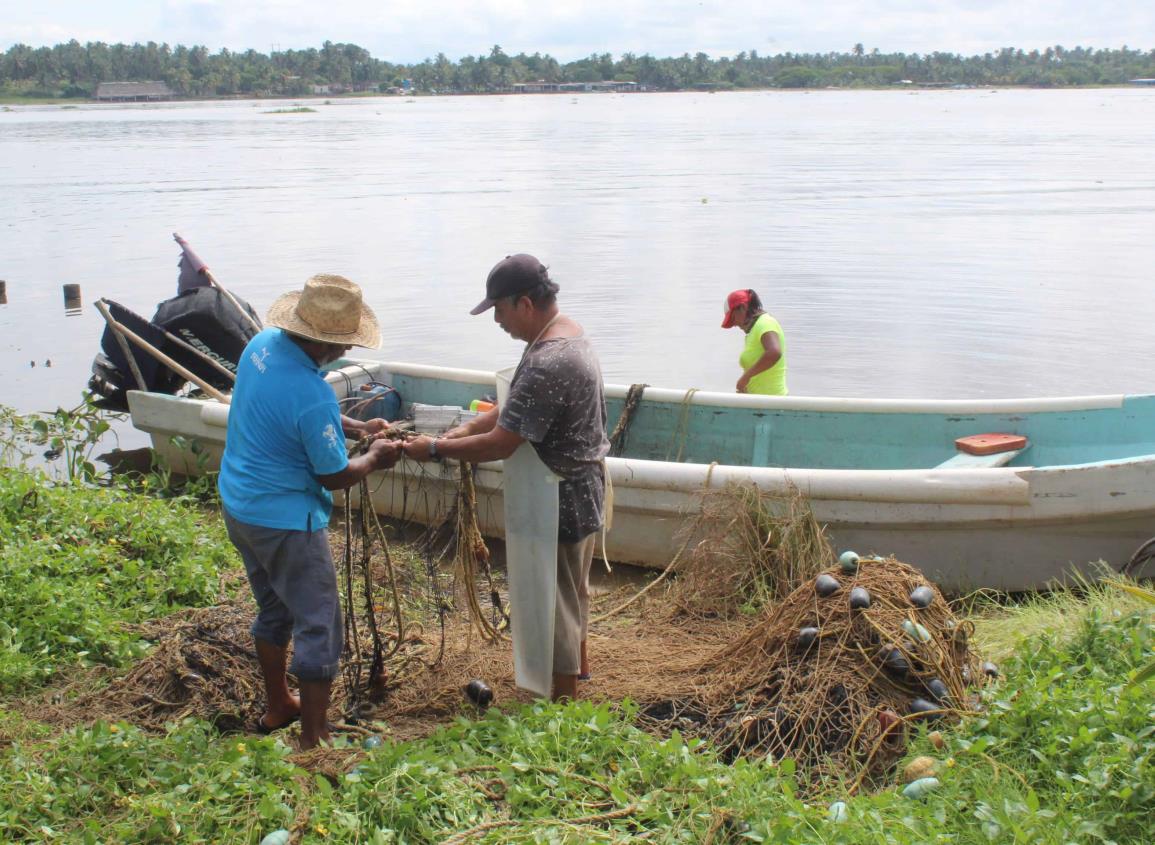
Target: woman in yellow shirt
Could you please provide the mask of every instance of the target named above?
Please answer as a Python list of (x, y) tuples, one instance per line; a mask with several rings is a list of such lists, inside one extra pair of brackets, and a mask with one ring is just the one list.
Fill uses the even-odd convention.
[(764, 311), (758, 294), (751, 289), (733, 291), (727, 298), (722, 328), (740, 327), (747, 336), (739, 361), (743, 372), (736, 385), (736, 392), (769, 395), (787, 395), (786, 376), (786, 342), (782, 328), (776, 319)]

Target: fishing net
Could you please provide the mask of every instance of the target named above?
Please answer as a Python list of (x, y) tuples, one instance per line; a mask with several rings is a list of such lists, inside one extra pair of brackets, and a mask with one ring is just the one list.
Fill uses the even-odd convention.
[(620, 457), (626, 452), (630, 430), (645, 390), (650, 385), (642, 383), (631, 384), (624, 399), (622, 411), (612, 433), (609, 436), (610, 449), (609, 456)]
[(817, 522), (807, 501), (793, 489), (783, 494), (769, 493), (751, 485), (732, 484), (702, 494), (699, 512), (684, 531), (689, 543), (676, 587), (669, 599), (670, 612), (697, 618), (733, 616), (775, 604), (785, 599), (797, 586), (830, 564), (835, 559), (821, 525)]
[[(848, 559), (844, 572), (806, 500), (795, 491), (774, 495), (751, 486), (731, 485), (702, 495), (700, 511), (686, 523), (679, 552), (657, 580), (595, 617), (595, 623), (606, 624), (625, 611), (665, 631), (694, 632), (680, 667), (663, 657), (633, 670), (640, 676), (659, 673), (671, 683), (638, 689), (634, 699), (643, 703), (641, 725), (661, 735), (678, 732), (708, 740), (728, 759), (751, 755), (793, 759), (814, 782), (829, 776), (852, 779), (854, 787), (881, 777), (904, 752), (911, 723), (954, 719), (972, 704), (972, 687), (983, 680), (979, 659), (969, 645), (974, 626), (955, 618), (942, 594), (914, 568), (891, 558)], [(725, 631), (724, 643), (702, 655), (697, 649), (706, 631)], [(851, 607), (851, 594), (860, 602), (866, 597), (869, 607)]]
[(764, 606), (780, 601), (804, 580), (829, 565), (834, 555), (806, 500), (794, 489), (782, 494), (766, 492), (750, 485), (729, 484), (722, 488), (702, 491), (697, 512), (687, 517), (678, 532), (679, 549), (658, 577), (620, 603), (598, 610), (592, 621), (601, 622), (625, 611), (661, 617), (666, 624), (694, 624), (700, 627), (711, 620), (746, 618)]
[[(401, 566), (392, 553), (386, 531), (372, 506), (353, 510), (353, 496), (345, 496), (343, 544), (339, 567), (345, 627), (345, 653), (342, 660), (343, 688), (346, 718), (351, 721), (372, 717), (391, 691), (404, 685), (411, 674), (440, 665), (445, 655), (450, 621), (462, 612), (482, 641), (500, 641), (510, 621), (501, 590), (490, 565), (490, 553), (478, 527), (474, 467), (463, 462), (458, 469), (457, 495), (449, 510), (418, 538), (415, 547), (419, 565)], [(372, 502), (368, 478), (358, 484), (358, 504)], [(370, 441), (366, 439), (355, 447), (354, 454), (365, 451)], [(402, 439), (409, 434), (393, 428), (388, 435)]]
[(235, 602), (214, 607), (185, 611), (136, 627), (141, 637), (156, 643), (148, 655), (122, 675), (112, 677), (106, 687), (87, 689), (89, 679), (81, 678), (73, 686), (55, 694), (56, 705), (42, 709), (37, 717), (46, 722), (69, 723), (97, 719), (130, 721), (146, 729), (162, 730), (167, 723), (193, 716), (209, 719), (226, 731), (251, 729), (264, 708), (264, 690), (249, 629), (254, 613), (247, 603)]
[[(953, 718), (970, 707), (971, 686), (983, 680), (978, 658), (969, 645), (971, 625), (955, 619), (945, 599), (917, 570), (891, 558), (866, 560), (844, 573), (805, 501), (797, 495), (774, 496), (750, 488), (730, 487), (706, 494), (667, 572), (641, 589), (635, 584), (595, 591), (589, 644), (594, 676), (580, 687), (583, 697), (640, 703), (640, 726), (664, 736), (674, 732), (708, 739), (729, 758), (752, 755), (794, 759), (813, 780), (833, 776), (869, 784), (902, 756), (910, 723)], [(401, 739), (423, 736), (462, 715), (481, 712), (462, 692), (472, 678), (488, 683), (498, 706), (533, 698), (515, 687), (504, 582), (478, 530), (471, 471), (462, 467), (455, 504), (413, 542), (389, 545), (389, 533), (369, 511), (363, 524), (356, 510), (330, 532), (349, 624), (343, 670), (334, 686), (331, 720), (351, 734), (384, 733)], [(264, 709), (264, 690), (249, 630), (254, 608), (243, 588), (238, 599), (213, 608), (182, 612), (140, 627), (141, 636), (156, 643), (150, 654), (122, 675), (107, 670), (58, 689), (35, 705), (40, 720), (69, 725), (99, 718), (128, 720), (152, 730), (191, 715), (212, 721), (225, 730), (251, 730)], [(306, 757), (321, 772), (345, 764), (348, 749)], [(857, 587), (869, 592), (870, 607), (853, 610), (849, 599)], [(830, 595), (819, 595), (815, 582), (823, 575), (838, 580)], [(930, 595), (923, 608), (911, 601), (917, 587)]]
[[(460, 670), (485, 671), (485, 662), (469, 657), (476, 640), (498, 643), (508, 622), (500, 576), (489, 568), (489, 552), (478, 528), (471, 468), (462, 466), (457, 503), (414, 542), (393, 549), (386, 530), (372, 509), (354, 510), (354, 500), (369, 502), (371, 492), (364, 482), (345, 500), (344, 519), (331, 526), (330, 537), (343, 613), (345, 650), (332, 692), (330, 718), (337, 728), (355, 733), (381, 730), (367, 725), (427, 708), (428, 733), (439, 718), (456, 712), (448, 702), (461, 700)], [(229, 731), (254, 729), (265, 707), (264, 685), (249, 629), (256, 611), (244, 585), (232, 585), (239, 598), (214, 607), (178, 613), (136, 628), (142, 639), (156, 643), (150, 654), (122, 675), (103, 671), (53, 691), (42, 712), (46, 720), (65, 725), (100, 718), (129, 720), (145, 728), (161, 730), (166, 723), (194, 715)], [(416, 705), (408, 694), (415, 689), (425, 690), (422, 706)], [(508, 641), (494, 652), (508, 659)], [(406, 730), (420, 734), (420, 727), (411, 723)]]
[[(105, 668), (56, 688), (42, 698), (26, 700), (27, 710), (41, 721), (62, 726), (103, 720), (131, 722), (159, 733), (167, 723), (190, 717), (205, 719), (228, 731), (251, 731), (265, 708), (263, 684), (249, 629), (255, 609), (246, 597), (211, 608), (185, 611), (140, 627), (140, 635), (156, 643), (148, 655), (123, 674)], [(471, 678), (483, 679), (492, 689), (496, 705), (532, 701), (533, 695), (516, 688), (509, 640), (485, 640), (462, 608), (447, 616), (443, 641), (439, 629), (429, 643), (412, 634), (399, 653), (417, 646), (424, 647), (422, 659), (387, 660), (388, 680), (380, 702), (361, 697), (350, 712), (347, 672), (335, 679), (330, 717), (337, 729), (355, 734), (382, 733), (404, 739), (425, 736), (460, 715), (480, 714), (480, 709), (465, 696), (463, 688)], [(595, 660), (593, 679), (583, 685), (583, 694), (596, 699), (650, 701), (669, 695), (690, 696), (696, 667), (741, 631), (742, 626), (720, 623), (694, 629), (656, 626), (632, 617), (621, 617), (591, 629), (590, 648)]]
[[(692, 694), (649, 704), (643, 715), (659, 731), (675, 723), (683, 731), (708, 739), (728, 758), (749, 755), (794, 759), (811, 778), (851, 776), (857, 785), (886, 771), (903, 753), (910, 723), (953, 718), (973, 705), (971, 686), (982, 679), (979, 660), (969, 645), (972, 626), (955, 618), (941, 593), (915, 569), (892, 558), (863, 560), (853, 573), (833, 567), (797, 587), (781, 602), (768, 605), (757, 621), (698, 665)], [(858, 588), (870, 595), (868, 608), (852, 608), (850, 594)]]

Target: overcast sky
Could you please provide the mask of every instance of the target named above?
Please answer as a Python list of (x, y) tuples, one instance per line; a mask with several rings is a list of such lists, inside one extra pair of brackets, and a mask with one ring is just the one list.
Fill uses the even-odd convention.
[(983, 53), (1009, 46), (1031, 49), (1052, 45), (1155, 49), (1155, 0), (841, 0), (526, 0), (129, 0), (0, 0), (0, 50), (20, 42), (40, 47), (68, 41), (159, 42), (265, 52), (319, 46), (325, 41), (358, 43), (379, 59), (409, 63), (444, 52), (451, 60), (486, 52), (497, 44), (508, 54), (542, 52), (566, 62), (594, 53), (648, 53), (660, 57), (702, 52), (717, 57), (751, 49), (762, 53), (848, 51), (858, 42), (881, 51)]

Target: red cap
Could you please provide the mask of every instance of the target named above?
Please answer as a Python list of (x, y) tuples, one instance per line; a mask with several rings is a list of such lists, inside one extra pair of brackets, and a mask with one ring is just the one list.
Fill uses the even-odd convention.
[(750, 302), (750, 295), (748, 290), (735, 290), (728, 295), (725, 306), (725, 316), (721, 326), (723, 328), (730, 328), (735, 325), (734, 318), (734, 309), (740, 306), (748, 306)]

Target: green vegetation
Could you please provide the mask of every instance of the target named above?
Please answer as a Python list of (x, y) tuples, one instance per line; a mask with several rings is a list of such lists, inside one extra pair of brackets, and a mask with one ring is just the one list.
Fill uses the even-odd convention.
[[(292, 828), (304, 843), (565, 842), (712, 842), (821, 843), (825, 845), (948, 845), (1105, 843), (1143, 845), (1155, 840), (1155, 707), (1148, 687), (1135, 683), (1155, 655), (1155, 617), (1139, 598), (1110, 585), (1043, 597), (1017, 606), (986, 605), (975, 629), (978, 646), (1005, 657), (1002, 680), (983, 692), (983, 710), (948, 730), (941, 750), (923, 730), (908, 753), (936, 757), (941, 787), (918, 801), (904, 797), (896, 784), (849, 797), (846, 784), (830, 780), (818, 794), (803, 792), (792, 760), (750, 759), (727, 765), (708, 744), (676, 735), (658, 739), (634, 727), (635, 706), (585, 702), (494, 708), (476, 721), (462, 719), (423, 741), (383, 743), (357, 759), (355, 746), (329, 752), (337, 772), (330, 777), (307, 771), (280, 738), (221, 734), (207, 723), (189, 720), (152, 735), (128, 723), (98, 722), (62, 730), (27, 718), (28, 706), (15, 699), (79, 665), (123, 665), (148, 647), (125, 625), (218, 599), (221, 571), (236, 567), (221, 526), (190, 495), (164, 501), (129, 490), (87, 484), (85, 439), (98, 427), (79, 410), (61, 416), (5, 417), (0, 447), (23, 443), (15, 429), (51, 448), (54, 435), (69, 440), (71, 475), (60, 484), (31, 469), (0, 469), (0, 565), (6, 594), (0, 605), (0, 841), (16, 843), (257, 843), (272, 830)], [(845, 800), (846, 820), (831, 819), (829, 803)]]
[[(1155, 605), (1155, 590), (1117, 580), (1113, 580), (1112, 586), (1121, 589), (1147, 605)], [(1130, 686), (1136, 686), (1146, 683), (1155, 677), (1155, 657), (1137, 669), (1131, 681)]]
[(0, 405), (0, 464), (13, 462), (24, 463), (39, 453), (63, 480), (93, 482), (99, 473), (92, 459), (97, 446), (111, 429), (109, 418), (123, 418), (123, 415), (106, 412), (95, 405), (91, 394), (85, 393), (80, 404), (71, 409), (60, 408), (50, 413), (20, 415), (7, 406)]
[(219, 737), (209, 725), (189, 723), (174, 727), (165, 737), (149, 736), (131, 725), (98, 723), (92, 727), (72, 729), (47, 742), (17, 742), (0, 755), (0, 841), (9, 842), (153, 843), (172, 842), (258, 842), (261, 830), (287, 825), (293, 819), (291, 805), (302, 796), (294, 777), (301, 773), (286, 760), (286, 747), (273, 741)]
[(0, 603), (0, 692), (12, 692), (43, 681), (69, 666), (101, 664), (119, 666), (142, 655), (149, 645), (123, 625), (161, 616), (181, 607), (211, 604), (221, 596), (221, 572), (237, 568), (220, 520), (201, 511), (191, 500), (161, 500), (122, 489), (49, 485), (42, 474), (17, 468), (0, 471), (0, 556), (3, 560), (4, 599)]
[[(0, 838), (14, 842), (69, 841), (99, 842), (224, 841), (256, 843), (264, 834), (299, 820), (305, 843), (438, 842), (471, 828), (485, 842), (627, 842), (644, 829), (655, 842), (811, 842), (831, 845), (1027, 843), (1047, 845), (1094, 842), (1134, 845), (1155, 841), (1155, 730), (1151, 697), (1125, 687), (1125, 678), (1155, 648), (1155, 626), (1146, 614), (1102, 616), (1092, 609), (1082, 615), (1079, 630), (1070, 642), (1043, 637), (1006, 665), (1008, 681), (986, 692), (987, 712), (946, 733), (946, 749), (937, 752), (923, 735), (910, 751), (939, 757), (941, 788), (921, 801), (904, 798), (895, 787), (847, 799), (836, 783), (822, 796), (797, 795), (791, 761), (754, 760), (724, 765), (707, 746), (675, 736), (661, 741), (631, 726), (632, 708), (580, 702), (564, 706), (537, 704), (458, 723), (421, 742), (383, 744), (334, 783), (296, 768), (284, 745), (272, 738), (218, 736), (202, 723), (175, 724), (165, 736), (149, 736), (128, 725), (99, 724), (40, 739), (34, 726), (0, 718), (0, 734), (14, 741), (0, 756)], [(829, 819), (827, 804), (846, 798), (850, 817), (842, 824)]]
[[(658, 831), (657, 841), (701, 842), (722, 828), (746, 841), (855, 843), (988, 842), (1060, 843), (1093, 840), (1137, 843), (1155, 841), (1155, 820), (1148, 811), (1155, 796), (1154, 742), (1151, 701), (1140, 695), (1119, 695), (1126, 671), (1155, 645), (1155, 629), (1149, 619), (1133, 616), (1109, 620), (1087, 617), (1080, 635), (1066, 647), (1045, 641), (1031, 656), (1011, 666), (1013, 682), (989, 695), (990, 715), (970, 721), (948, 741), (953, 766), (942, 766), (942, 791), (923, 803), (911, 802), (890, 789), (849, 801), (850, 821), (842, 826), (827, 821), (826, 802), (844, 797), (835, 784), (822, 800), (795, 796), (792, 764), (760, 760), (726, 766), (705, 746), (676, 737), (662, 742), (631, 728), (629, 707), (614, 711), (584, 702), (561, 709), (537, 705), (512, 716), (495, 714), (479, 723), (462, 723), (422, 743), (388, 746), (373, 754), (331, 807), (318, 807), (313, 816), (340, 841), (372, 840), (376, 828), (394, 830), (401, 841), (439, 841), (447, 832), (501, 820), (501, 813), (476, 785), (491, 777), (519, 824), (493, 829), (488, 841), (589, 841), (593, 824), (576, 829), (556, 821), (633, 807), (634, 811), (600, 825), (612, 832), (602, 840), (627, 841), (632, 830)], [(924, 738), (913, 752), (935, 753)]]
[(14, 83), (4, 84), (0, 82), (0, 105), (0, 111), (13, 111), (9, 105), (59, 105), (66, 104), (77, 105), (86, 103), (91, 101), (91, 95), (87, 93), (83, 95), (66, 97), (55, 93), (54, 90), (44, 91), (37, 90), (32, 91), (25, 85)]
[(939, 52), (919, 54), (885, 53), (856, 44), (846, 53), (760, 55), (756, 50), (714, 60), (705, 53), (664, 58), (626, 53), (616, 58), (607, 52), (564, 64), (542, 53), (508, 55), (496, 44), (487, 53), (452, 61), (442, 53), (413, 65), (380, 60), (355, 44), (325, 42), (320, 49), (276, 51), (268, 55), (254, 51), (210, 53), (206, 47), (160, 44), (113, 44), (72, 41), (50, 47), (13, 46), (0, 56), (0, 101), (29, 101), (57, 97), (92, 97), (99, 83), (113, 81), (163, 81), (180, 96), (300, 96), (314, 92), (314, 86), (330, 86), (324, 93), (387, 92), (487, 93), (506, 90), (515, 83), (540, 81), (570, 83), (613, 81), (633, 82), (649, 90), (718, 90), (759, 88), (874, 87), (909, 82), (915, 85), (1039, 86), (1116, 85), (1141, 77), (1155, 77), (1155, 50), (1050, 47), (1028, 51), (1006, 47), (996, 52), (971, 56)]
[(1046, 637), (1061, 641), (1069, 640), (1082, 630), (1088, 613), (1107, 618), (1133, 612), (1142, 608), (1143, 603), (1105, 582), (1093, 583), (1083, 581), (1073, 589), (1029, 594), (1008, 602), (1005, 597), (978, 595), (969, 605), (964, 615), (974, 622), (976, 629), (975, 637), (982, 645), (984, 656), (996, 662), (1001, 662), (1013, 656), (1025, 643)]
[(316, 110), (308, 107), (294, 107), (292, 108), (276, 109), (263, 112), (266, 114), (286, 114), (309, 113), (316, 113)]

